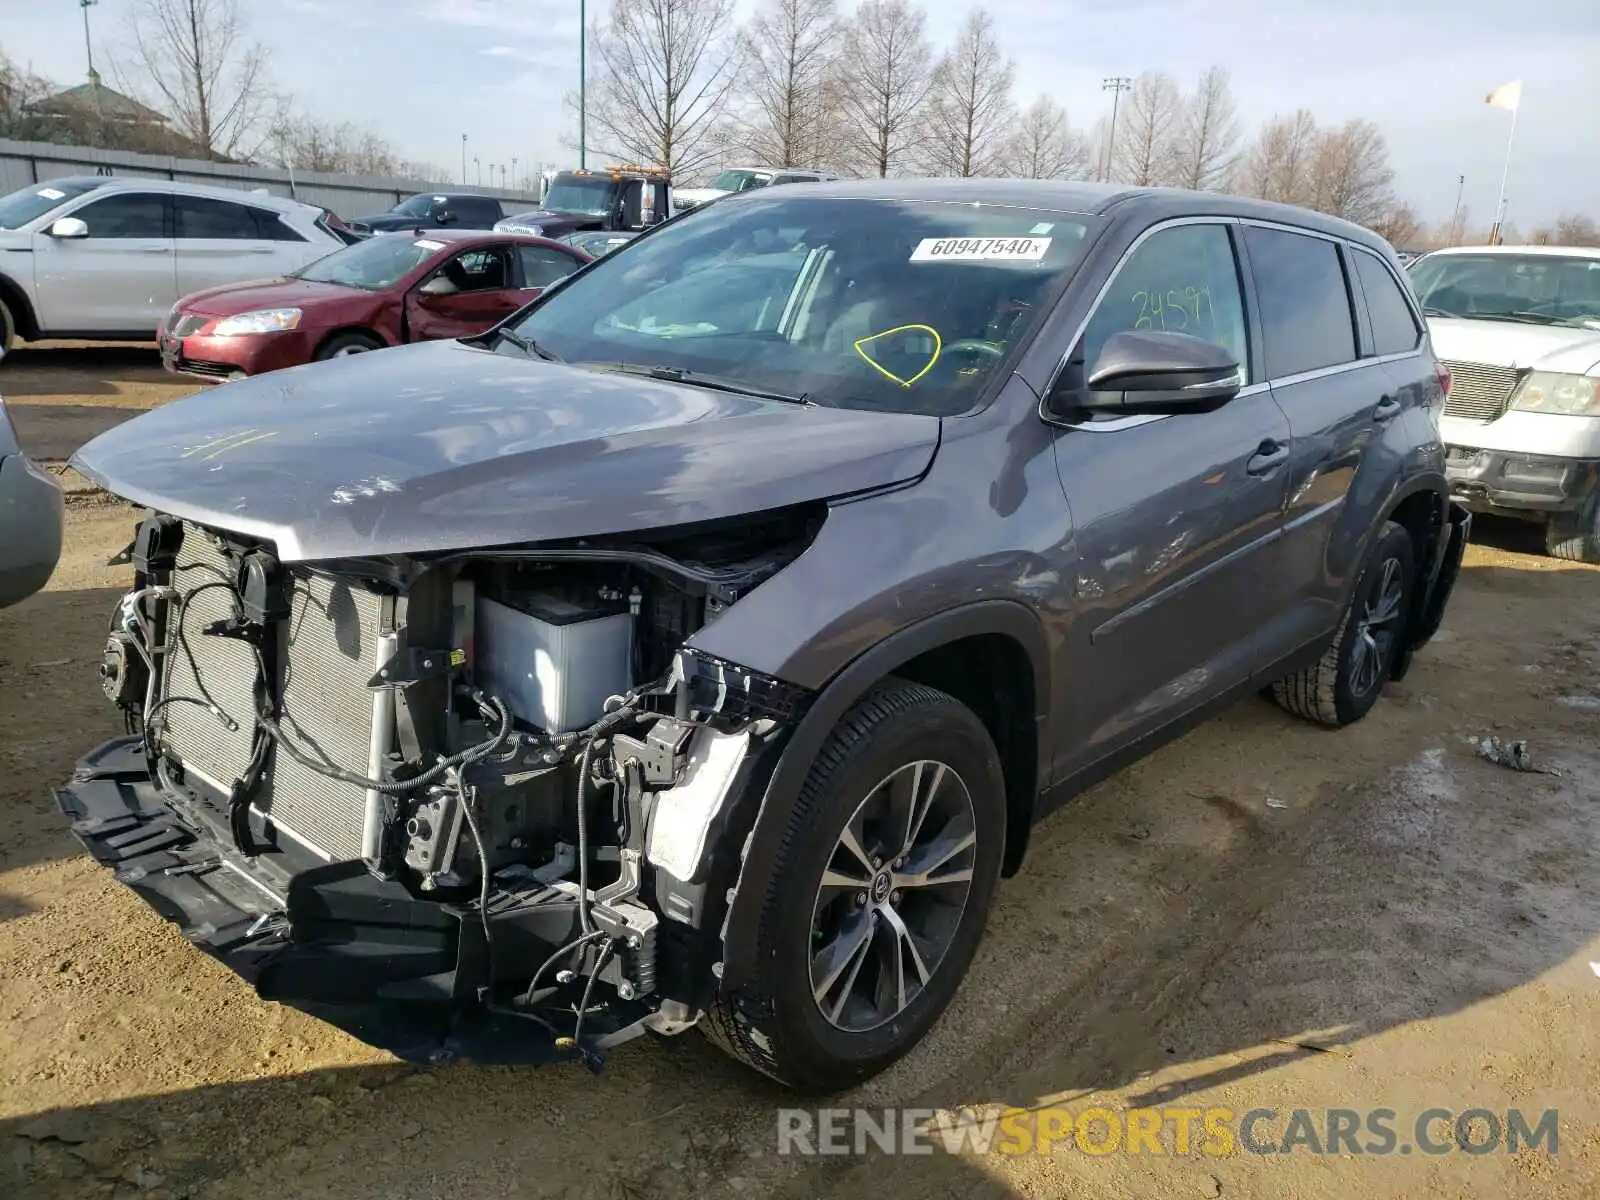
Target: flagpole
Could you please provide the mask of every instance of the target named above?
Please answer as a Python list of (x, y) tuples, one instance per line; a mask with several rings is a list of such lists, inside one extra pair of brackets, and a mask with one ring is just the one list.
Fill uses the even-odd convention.
[(1520, 108), (1521, 97), (1519, 92), (1516, 106), (1512, 110), (1511, 126), (1509, 130), (1498, 203), (1496, 210), (1496, 219), (1493, 226), (1490, 241), (1491, 246), (1501, 244), (1503, 225), (1507, 202), (1506, 196), (1513, 144)]

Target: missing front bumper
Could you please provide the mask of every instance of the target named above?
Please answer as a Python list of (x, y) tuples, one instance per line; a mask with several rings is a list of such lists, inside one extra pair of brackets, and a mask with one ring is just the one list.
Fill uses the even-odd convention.
[(515, 1013), (507, 1009), (514, 986), (577, 930), (576, 906), (546, 891), (492, 893), (489, 921), (496, 938), (492, 973), (478, 909), (415, 896), (400, 882), (373, 877), (358, 860), (298, 869), (272, 853), (246, 859), (196, 821), (183, 819), (152, 780), (137, 738), (107, 742), (83, 758), (69, 783), (55, 790), (56, 802), (85, 848), (184, 936), (251, 984), (263, 998), (298, 1008), (410, 1063), (464, 1060), (490, 1064), (534, 1065), (577, 1058), (598, 1067), (598, 1051), (637, 1032), (646, 1007), (612, 997), (588, 1011), (584, 1047), (557, 1044), (575, 1015), (569, 1005)]

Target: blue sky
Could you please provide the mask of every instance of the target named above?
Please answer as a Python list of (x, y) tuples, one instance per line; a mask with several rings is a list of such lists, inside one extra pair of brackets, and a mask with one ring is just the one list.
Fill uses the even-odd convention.
[[(1246, 122), (1305, 106), (1327, 123), (1362, 116), (1379, 123), (1389, 139), (1399, 192), (1432, 219), (1448, 216), (1455, 203), (1457, 176), (1466, 175), (1466, 202), (1476, 221), (1491, 219), (1511, 115), (1482, 103), (1489, 89), (1516, 78), (1525, 81), (1509, 190), (1511, 219), (1525, 229), (1564, 210), (1600, 214), (1600, 7), (1591, 0), (1082, 0), (1073, 3), (997, 0), (987, 5), (1016, 64), (1019, 101), (1048, 90), (1084, 128), (1106, 112), (1102, 77), (1163, 68), (1186, 80), (1214, 62), (1228, 68)], [(497, 163), (568, 160), (562, 97), (577, 79), (578, 0), (278, 0), (242, 5), (253, 34), (270, 47), (274, 77), (308, 111), (372, 128), (409, 156), (460, 169), (461, 132), (468, 133), (469, 181), (476, 176), (470, 156)], [(82, 24), (76, 0), (0, 0), (0, 48), (64, 83), (83, 78)], [(101, 0), (91, 12), (99, 55), (112, 50), (130, 0)], [(941, 41), (961, 22), (963, 7), (930, 5), (929, 31)], [(590, 0), (591, 20), (608, 0)]]

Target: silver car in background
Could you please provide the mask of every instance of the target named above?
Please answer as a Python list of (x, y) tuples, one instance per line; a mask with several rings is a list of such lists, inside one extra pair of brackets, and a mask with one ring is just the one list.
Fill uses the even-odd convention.
[(345, 245), (326, 209), (262, 193), (157, 180), (82, 176), (42, 181), (0, 198), (0, 358), (18, 340), (70, 337), (148, 342), (179, 297), (216, 286), (287, 274)]
[(64, 500), (56, 481), (35, 466), (22, 452), (2, 399), (0, 399), (0, 608), (19, 602), (40, 589), (54, 571), (61, 550)]

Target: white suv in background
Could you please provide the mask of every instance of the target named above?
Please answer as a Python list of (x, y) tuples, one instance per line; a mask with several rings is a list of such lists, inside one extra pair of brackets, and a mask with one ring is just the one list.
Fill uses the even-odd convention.
[(835, 173), (797, 168), (736, 167), (723, 170), (704, 187), (674, 189), (673, 204), (677, 210), (685, 210), (699, 206), (725, 195), (781, 184), (831, 181), (839, 178)]
[(1560, 558), (1600, 564), (1600, 249), (1547, 246), (1500, 246), (1447, 248), (1421, 257), (1407, 268), (1429, 324), (1435, 353), (1452, 373), (1441, 425), (1453, 497), (1475, 511), (1510, 515), (1543, 523), (1546, 552)]
[(16, 340), (65, 337), (149, 341), (179, 296), (214, 286), (285, 274), (346, 245), (323, 208), (266, 194), (156, 180), (88, 176), (47, 180), (0, 198), (0, 358)]

